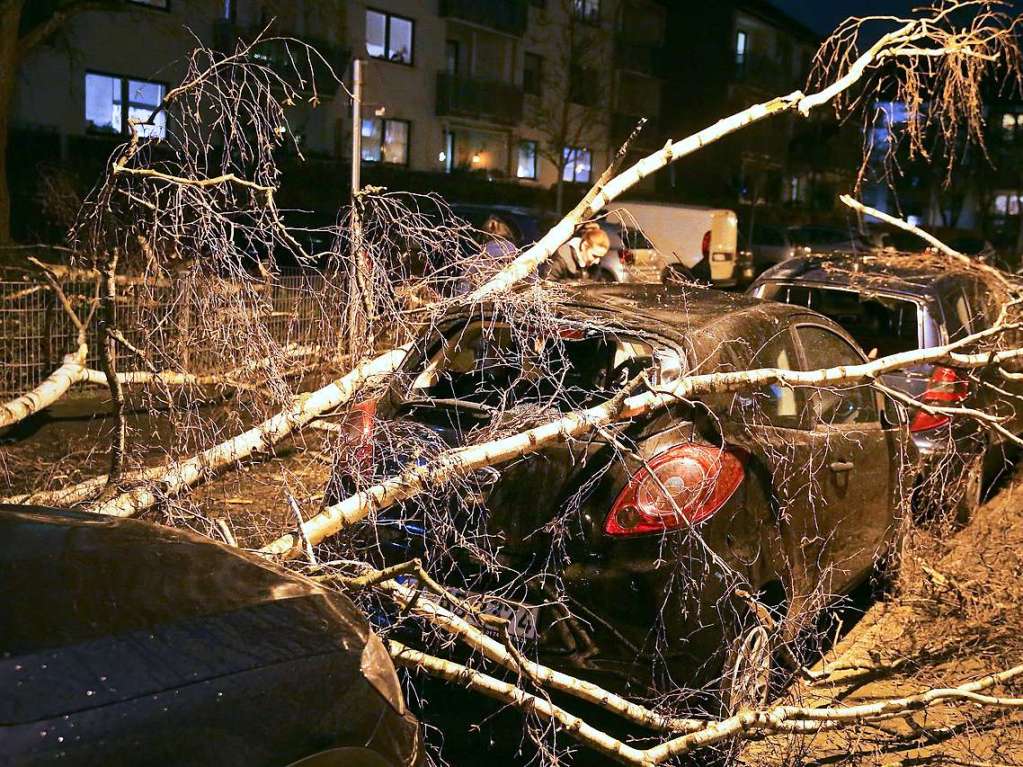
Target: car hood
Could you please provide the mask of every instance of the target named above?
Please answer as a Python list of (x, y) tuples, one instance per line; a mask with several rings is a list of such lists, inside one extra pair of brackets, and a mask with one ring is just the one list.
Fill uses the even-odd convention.
[(93, 515), (0, 507), (0, 588), (6, 596), (0, 603), (0, 720), (0, 724), (28, 723), (263, 667), (327, 653), (350, 653), (356, 667), (369, 630), (350, 602), (307, 581), (262, 564), (254, 558), (187, 533), (133, 521), (101, 518)]

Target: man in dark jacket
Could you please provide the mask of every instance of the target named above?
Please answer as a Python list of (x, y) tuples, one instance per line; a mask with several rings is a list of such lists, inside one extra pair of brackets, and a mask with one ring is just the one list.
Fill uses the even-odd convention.
[(610, 244), (608, 236), (598, 224), (590, 222), (581, 226), (570, 240), (564, 244), (541, 266), (540, 273), (542, 277), (556, 281), (564, 281), (583, 280), (588, 278), (587, 269), (597, 264), (609, 250)]

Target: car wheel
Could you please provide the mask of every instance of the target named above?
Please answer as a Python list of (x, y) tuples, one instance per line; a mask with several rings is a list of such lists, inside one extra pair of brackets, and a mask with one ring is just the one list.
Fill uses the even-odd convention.
[(956, 505), (954, 518), (957, 526), (965, 526), (970, 522), (974, 514), (981, 504), (983, 499), (984, 469), (985, 462), (983, 454), (972, 460), (963, 477), (963, 491)]
[(742, 633), (734, 634), (730, 641), (719, 687), (722, 715), (727, 716), (744, 709), (760, 709), (766, 706), (770, 691), (773, 652), (771, 638), (767, 628), (761, 625), (756, 625)]

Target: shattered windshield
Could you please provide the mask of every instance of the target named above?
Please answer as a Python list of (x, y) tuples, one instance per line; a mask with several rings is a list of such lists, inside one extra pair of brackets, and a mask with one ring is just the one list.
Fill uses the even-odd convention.
[(618, 338), (607, 334), (584, 335), (582, 330), (566, 329), (553, 336), (548, 333), (515, 332), (508, 324), (476, 321), (461, 326), (448, 335), (413, 382), (409, 394), (409, 399), (456, 400), (495, 408), (523, 404), (550, 405), (564, 410), (596, 404), (610, 396), (636, 375), (652, 365), (652, 348), (643, 342)]

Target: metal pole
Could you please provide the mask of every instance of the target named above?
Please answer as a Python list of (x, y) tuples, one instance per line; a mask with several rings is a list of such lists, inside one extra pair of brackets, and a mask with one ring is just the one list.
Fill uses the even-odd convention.
[(353, 62), (352, 101), (352, 149), (351, 172), (351, 190), (353, 201), (356, 195), (361, 188), (361, 126), (362, 90), (363, 86), (362, 73), (362, 60), (355, 58)]

